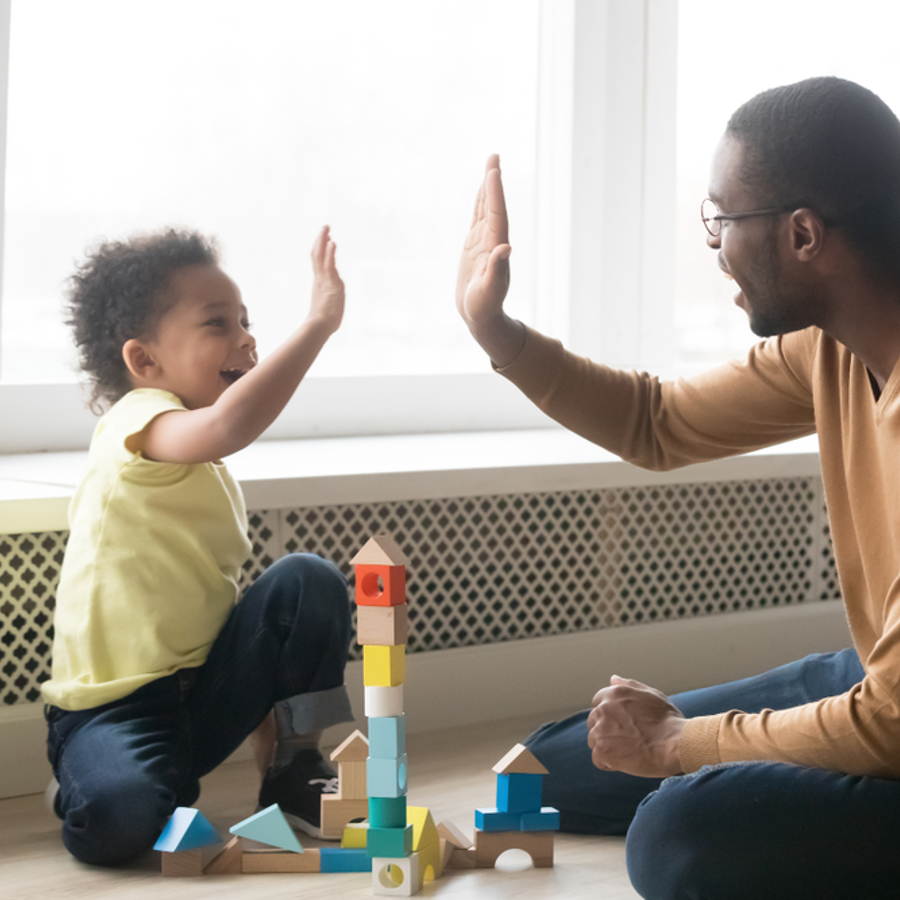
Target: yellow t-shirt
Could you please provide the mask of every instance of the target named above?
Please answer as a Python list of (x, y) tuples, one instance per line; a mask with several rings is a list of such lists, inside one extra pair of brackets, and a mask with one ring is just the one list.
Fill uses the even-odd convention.
[(238, 596), (240, 569), (250, 552), (246, 511), (241, 490), (222, 463), (174, 464), (151, 461), (128, 449), (125, 443), (160, 413), (185, 409), (177, 397), (164, 391), (144, 389), (127, 393), (98, 423), (91, 444), (87, 469), (68, 509), (70, 530), (57, 598), (51, 679), (41, 687), (45, 702), (69, 710), (89, 709), (124, 697), (143, 685), (180, 669), (201, 666)]

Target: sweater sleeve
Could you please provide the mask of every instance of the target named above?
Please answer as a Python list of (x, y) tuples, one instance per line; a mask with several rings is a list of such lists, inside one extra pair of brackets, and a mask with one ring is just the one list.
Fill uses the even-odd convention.
[(900, 613), (900, 583), (894, 583), (888, 609), (892, 611), (883, 633), (864, 662), (865, 677), (847, 693), (789, 709), (748, 714), (735, 710), (719, 715), (698, 717), (688, 721), (680, 739), (678, 750), (684, 772), (694, 771), (703, 765), (746, 760), (772, 760), (828, 769), (854, 775), (900, 778)]
[(731, 363), (696, 377), (665, 382), (644, 373), (612, 369), (566, 351), (560, 343), (527, 328), (524, 349), (512, 364), (497, 371), (518, 386), (539, 408), (568, 429), (643, 468), (663, 470), (742, 453), (812, 433), (815, 427), (810, 374), (818, 336), (815, 328), (759, 343), (744, 361)]

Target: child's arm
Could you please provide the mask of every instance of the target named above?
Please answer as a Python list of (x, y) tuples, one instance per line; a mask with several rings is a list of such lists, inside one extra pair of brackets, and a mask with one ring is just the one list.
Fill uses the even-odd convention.
[(298, 330), (268, 357), (226, 389), (212, 406), (193, 410), (165, 413), (155, 418), (144, 430), (140, 444), (144, 455), (159, 462), (202, 463), (220, 459), (248, 446), (276, 419), (290, 399), (327, 340), (340, 326), (344, 309), (344, 286), (335, 266), (335, 245), (326, 226), (316, 240), (312, 253), (314, 280), (309, 314)]

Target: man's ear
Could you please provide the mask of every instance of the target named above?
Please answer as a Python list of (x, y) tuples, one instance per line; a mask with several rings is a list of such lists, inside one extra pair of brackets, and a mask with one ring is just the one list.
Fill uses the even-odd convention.
[(139, 339), (130, 339), (123, 344), (122, 353), (123, 359), (135, 385), (138, 386), (151, 382), (158, 371), (158, 366), (145, 345)]
[(821, 217), (808, 208), (799, 208), (792, 213), (790, 219), (792, 249), (800, 262), (810, 262), (818, 256), (824, 244), (825, 230), (825, 224)]

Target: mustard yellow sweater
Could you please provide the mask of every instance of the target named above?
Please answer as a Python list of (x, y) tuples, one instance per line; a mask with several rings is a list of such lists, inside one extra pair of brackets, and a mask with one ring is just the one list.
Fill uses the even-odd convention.
[(697, 377), (667, 383), (633, 371), (614, 370), (567, 352), (560, 343), (528, 330), (521, 356), (501, 371), (540, 408), (564, 426), (640, 467), (663, 470), (736, 454), (817, 432), (837, 567), (850, 628), (866, 674), (863, 681), (844, 694), (787, 710), (746, 714), (739, 711), (690, 719), (678, 745), (684, 772), (709, 764), (742, 760), (775, 760), (857, 774), (900, 778), (900, 395), (898, 364), (880, 397), (876, 397), (866, 368), (848, 349), (815, 328), (759, 343), (745, 361), (730, 363)]

